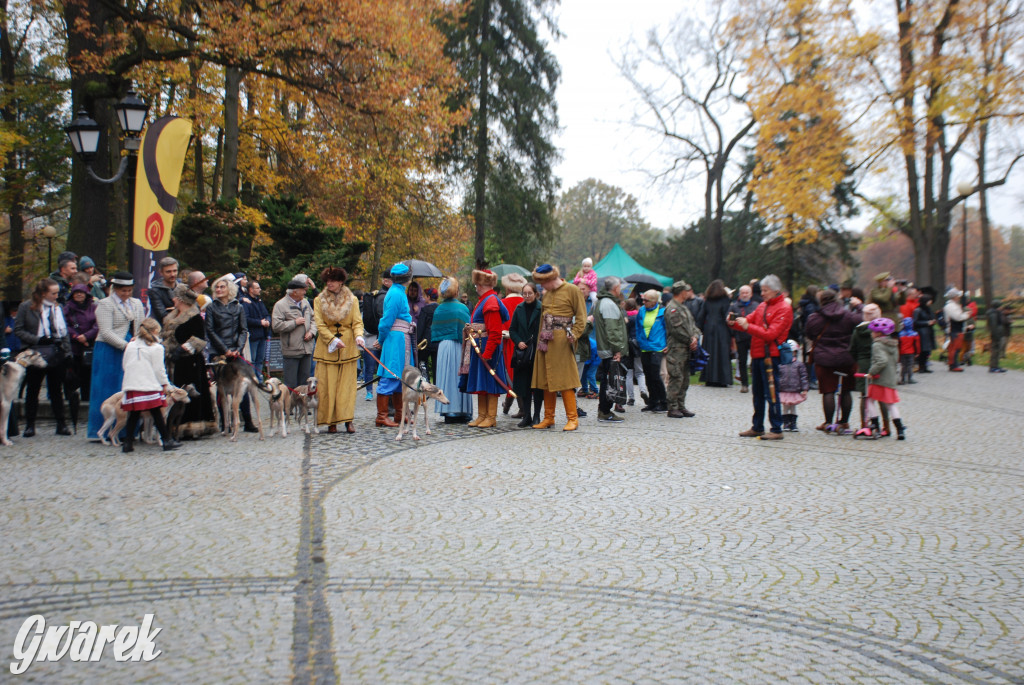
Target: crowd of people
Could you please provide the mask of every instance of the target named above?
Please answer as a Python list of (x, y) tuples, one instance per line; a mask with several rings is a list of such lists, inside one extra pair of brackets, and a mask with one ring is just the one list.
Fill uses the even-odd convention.
[[(552, 428), (559, 400), (567, 417), (563, 431), (575, 431), (586, 414), (577, 399), (598, 399), (596, 421), (620, 424), (639, 394), (643, 411), (684, 419), (697, 415), (686, 403), (694, 363), (700, 360), (700, 383), (725, 389), (737, 382), (753, 403), (752, 425), (738, 435), (776, 441), (797, 428), (798, 406), (817, 388), (822, 404), (821, 432), (877, 438), (889, 434), (890, 420), (899, 439), (906, 437), (896, 386), (916, 383), (915, 375), (929, 373), (938, 329), (945, 333), (943, 356), (951, 373), (971, 362), (977, 307), (953, 287), (945, 291), (943, 307), (935, 305), (936, 292), (881, 274), (867, 296), (849, 283), (825, 288), (809, 287), (795, 304), (774, 274), (731, 289), (717, 278), (700, 294), (683, 280), (667, 288), (633, 292), (633, 286), (614, 276), (598, 277), (589, 258), (570, 283), (553, 264), (539, 265), (528, 278), (512, 273), (502, 278), (488, 269), (472, 270), (473, 306), (455, 276), (442, 278), (437, 288), (422, 287), (402, 262), (384, 273), (382, 289), (365, 293), (348, 289), (345, 269), (331, 266), (319, 273), (320, 291), (311, 277), (299, 273), (288, 282), (284, 296), (268, 307), (260, 284), (239, 271), (210, 280), (198, 270), (179, 273), (178, 261), (168, 256), (157, 264), (159, 277), (148, 289), (148, 307), (132, 295), (135, 284), (130, 273), (97, 274), (92, 259), (63, 253), (55, 272), (38, 283), (7, 324), (1, 347), (37, 350), (48, 365), (25, 370), (25, 438), (35, 435), (40, 390), (45, 380), (59, 435), (70, 435), (64, 398), (88, 402), (88, 438), (99, 439), (103, 402), (118, 392), (129, 421), (123, 449), (132, 451), (135, 426), (143, 414), (151, 414), (166, 450), (178, 447), (176, 437), (197, 438), (222, 430), (210, 391), (212, 360), (244, 358), (261, 384), (266, 377), (269, 339), (279, 337), (284, 385), (293, 391), (315, 379), (318, 397), (315, 423), (352, 434), (359, 387), (376, 406), (376, 427), (396, 427), (402, 419), (403, 370), (411, 364), (442, 390), (449, 403), (435, 402), (433, 410), (446, 421), (483, 429), (496, 426), (499, 408), (508, 415), (515, 399), (518, 428)], [(1010, 330), (1010, 318), (997, 302), (986, 313), (991, 340), (989, 372), (998, 373)], [(198, 394), (185, 408), (177, 436), (169, 435), (160, 415), (168, 390), (191, 385)], [(244, 431), (256, 432), (247, 398), (240, 407)], [(860, 429), (851, 426), (855, 392), (860, 396)], [(12, 415), (7, 435), (18, 433), (17, 417)]]

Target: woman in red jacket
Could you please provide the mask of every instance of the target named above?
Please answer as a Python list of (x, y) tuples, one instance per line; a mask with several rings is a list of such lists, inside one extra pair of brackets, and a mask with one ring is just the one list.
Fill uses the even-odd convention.
[[(764, 440), (783, 440), (781, 408), (773, 378), (774, 362), (780, 357), (779, 345), (786, 343), (793, 319), (793, 311), (783, 296), (781, 280), (771, 273), (759, 282), (763, 301), (750, 316), (729, 319), (732, 328), (751, 334), (750, 354), (751, 358), (752, 396), (754, 411), (751, 428), (740, 433), (740, 437), (757, 437)], [(765, 434), (764, 421), (766, 403), (770, 425), (770, 432)]]
[(471, 317), (470, 328), (480, 352), (471, 351), (466, 387), (466, 393), (478, 395), (478, 416), (468, 426), (486, 428), (495, 426), (498, 406), (498, 397), (505, 392), (509, 382), (503, 351), (503, 330), (510, 317), (507, 309), (493, 289), (497, 284), (497, 275), (489, 270), (474, 270), (471, 277), (480, 297)]

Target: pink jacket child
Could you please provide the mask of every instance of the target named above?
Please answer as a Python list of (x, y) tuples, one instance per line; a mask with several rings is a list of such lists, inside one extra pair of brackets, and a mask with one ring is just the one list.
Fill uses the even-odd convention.
[(593, 261), (589, 258), (582, 260), (582, 268), (576, 275), (573, 281), (574, 285), (579, 285), (581, 281), (586, 282), (590, 288), (590, 292), (596, 294), (598, 289), (597, 286), (597, 275), (593, 268)]

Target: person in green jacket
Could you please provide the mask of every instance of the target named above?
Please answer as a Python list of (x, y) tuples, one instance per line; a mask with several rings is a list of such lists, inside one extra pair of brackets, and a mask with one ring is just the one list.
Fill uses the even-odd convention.
[(693, 289), (683, 281), (678, 281), (672, 285), (672, 297), (665, 309), (666, 348), (665, 361), (669, 379), (667, 389), (668, 410), (667, 417), (672, 418), (692, 417), (696, 415), (685, 407), (685, 402), (690, 380), (689, 356), (697, 347), (700, 331), (686, 303)]
[(598, 421), (603, 422), (622, 422), (622, 418), (612, 412), (612, 403), (607, 394), (608, 380), (613, 363), (618, 363), (628, 351), (628, 340), (625, 315), (620, 305), (622, 281), (618, 277), (610, 276), (604, 278), (603, 288), (598, 294), (598, 303), (593, 312), (593, 317), (597, 354), (600, 359)]

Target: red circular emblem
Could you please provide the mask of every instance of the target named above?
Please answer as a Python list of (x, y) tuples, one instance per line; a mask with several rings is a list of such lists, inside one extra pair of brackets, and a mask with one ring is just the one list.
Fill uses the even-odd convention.
[(160, 244), (163, 238), (165, 230), (163, 220), (159, 213), (154, 212), (146, 219), (145, 236), (149, 248), (153, 249)]

